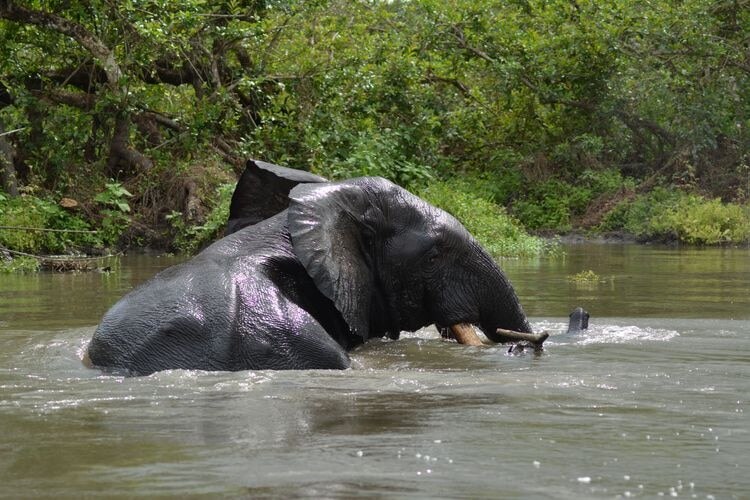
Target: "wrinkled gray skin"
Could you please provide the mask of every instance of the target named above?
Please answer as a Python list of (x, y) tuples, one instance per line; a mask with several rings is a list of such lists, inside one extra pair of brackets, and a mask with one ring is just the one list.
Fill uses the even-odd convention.
[(347, 351), (371, 338), (386, 336), (397, 339), (401, 331), (412, 331), (429, 324), (475, 323), (491, 341), (500, 341), (495, 328), (532, 332), (514, 289), (498, 266), (456, 219), (382, 178), (359, 178), (336, 183), (301, 184), (291, 190), (288, 209), (253, 226), (246, 227), (218, 241), (187, 262), (167, 269), (123, 297), (104, 317), (89, 345), (88, 356), (95, 366), (140, 374), (174, 368), (212, 370), (279, 369), (342, 369), (350, 366)]
[(226, 227), (225, 236), (266, 219), (286, 209), (289, 205), (289, 193), (293, 187), (301, 183), (315, 183), (326, 182), (325, 178), (303, 171), (280, 166), (257, 160), (248, 160), (244, 171), (233, 194), (230, 206), (229, 220)]
[(569, 314), (569, 323), (568, 328), (566, 334), (576, 334), (588, 329), (588, 325), (590, 316), (588, 312), (581, 307), (577, 307)]

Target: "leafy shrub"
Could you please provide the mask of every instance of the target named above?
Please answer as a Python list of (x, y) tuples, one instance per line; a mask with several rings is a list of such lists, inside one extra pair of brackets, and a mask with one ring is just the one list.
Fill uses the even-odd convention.
[(559, 144), (552, 149), (551, 156), (554, 162), (576, 170), (581, 164), (594, 163), (601, 154), (604, 149), (604, 140), (602, 137), (590, 134), (583, 134), (565, 141)]
[(38, 271), (40, 266), (38, 259), (32, 257), (22, 256), (18, 256), (7, 260), (0, 258), (0, 274), (5, 273), (7, 274), (12, 273), (33, 273)]
[(706, 199), (698, 195), (662, 188), (658, 188), (649, 193), (638, 197), (633, 201), (620, 204), (606, 216), (601, 226), (602, 230), (624, 230), (642, 239), (663, 240), (675, 240), (690, 244), (710, 245), (739, 243), (750, 240), (750, 209), (736, 204), (724, 204), (718, 199)]
[(568, 232), (572, 227), (574, 217), (582, 215), (586, 210), (590, 203), (598, 197), (608, 193), (612, 193), (624, 187), (633, 188), (634, 182), (630, 179), (626, 179), (617, 170), (609, 169), (607, 170), (585, 170), (577, 179), (569, 182), (557, 179), (552, 179), (535, 185), (531, 185), (521, 198), (512, 203), (513, 213), (527, 227), (534, 229)]
[(8, 198), (0, 202), (0, 226), (23, 229), (0, 229), (0, 245), (16, 251), (36, 254), (47, 253), (63, 253), (75, 247), (92, 247), (99, 246), (101, 242), (94, 233), (86, 233), (35, 231), (27, 228), (82, 230), (86, 231), (91, 229), (90, 225), (81, 218), (66, 211), (53, 201), (29, 196), (21, 196), (14, 198)]
[(104, 205), (106, 207), (102, 212), (103, 218), (101, 222), (100, 237), (103, 242), (109, 245), (115, 245), (122, 234), (129, 225), (131, 221), (130, 214), (131, 209), (126, 199), (133, 195), (118, 182), (111, 181), (105, 185), (105, 190), (97, 195), (94, 199), (97, 203)]
[(389, 130), (372, 134), (368, 133), (361, 134), (356, 138), (351, 152), (345, 160), (335, 160), (321, 171), (323, 175), (333, 179), (342, 179), (363, 176), (378, 176), (383, 177), (407, 188), (422, 185), (433, 178), (432, 170), (429, 166), (423, 165), (408, 159), (401, 146), (401, 139), (398, 134)]
[(500, 205), (505, 205), (525, 191), (523, 175), (519, 170), (511, 168), (501, 168), (495, 171), (464, 174), (461, 178), (461, 184), (464, 189), (477, 195), (490, 200)]
[(654, 234), (659, 235), (674, 235), (681, 241), (691, 244), (702, 244), (713, 245), (727, 243), (737, 243), (747, 241), (750, 237), (750, 212), (737, 204), (722, 204), (720, 199), (707, 200), (697, 195), (684, 195), (674, 207), (656, 215), (651, 221), (651, 227)]
[(416, 193), (436, 206), (446, 211), (458, 219), (481, 244), (495, 257), (505, 256), (537, 255), (548, 249), (548, 244), (539, 238), (528, 235), (519, 224), (508, 215), (504, 209), (471, 189), (471, 184), (454, 179), (447, 181), (434, 181)]

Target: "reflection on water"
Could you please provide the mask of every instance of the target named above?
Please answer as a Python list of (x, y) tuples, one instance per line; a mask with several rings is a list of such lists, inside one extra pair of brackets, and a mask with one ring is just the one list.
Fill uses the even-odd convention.
[[(404, 497), (427, 498), (675, 496), (688, 497), (742, 498), (750, 489), (745, 463), (750, 436), (745, 413), (750, 382), (750, 252), (734, 250), (676, 251), (630, 246), (575, 246), (559, 259), (503, 262), (536, 328), (553, 331), (544, 355), (509, 355), (502, 346), (481, 348), (444, 343), (433, 329), (422, 330), (397, 341), (374, 341), (353, 353), (354, 369), (346, 371), (204, 373), (176, 370), (138, 378), (111, 377), (82, 367), (78, 358), (102, 313), (125, 292), (171, 261), (151, 258), (126, 259), (119, 274), (0, 276), (0, 497), (206, 495), (261, 497)], [(591, 330), (575, 337), (564, 334), (568, 312), (579, 303), (592, 312)], [(590, 268), (606, 281), (581, 287), (567, 277)]]

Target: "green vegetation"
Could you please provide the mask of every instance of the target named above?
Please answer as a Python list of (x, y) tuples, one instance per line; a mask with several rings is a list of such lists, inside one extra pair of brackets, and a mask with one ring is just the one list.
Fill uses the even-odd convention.
[[(0, 247), (5, 247), (16, 251), (37, 254), (45, 253), (50, 254), (59, 254), (74, 250), (83, 250), (93, 247), (101, 246), (101, 242), (95, 234), (89, 232), (91, 228), (88, 222), (76, 215), (71, 214), (52, 201), (32, 196), (18, 196), (20, 197), (0, 199)], [(73, 230), (69, 232), (34, 231), (34, 228), (53, 228)]]
[(216, 190), (215, 203), (202, 225), (195, 225), (185, 224), (183, 214), (179, 212), (173, 212), (167, 216), (175, 231), (174, 247), (179, 251), (186, 253), (194, 253), (208, 245), (222, 236), (229, 214), (231, 199), (235, 184), (223, 184)]
[(520, 228), (519, 224), (509, 217), (503, 208), (481, 195), (476, 185), (460, 180), (433, 182), (417, 193), (426, 200), (434, 205), (443, 209), (461, 221), (466, 227), (487, 250), (496, 257), (504, 256), (537, 255), (551, 245), (539, 238), (530, 236)]
[[(593, 0), (464, 1), (262, 0), (252, 2), (187, 0), (72, 1), (0, 0), (0, 217), (9, 225), (97, 230), (97, 234), (0, 233), (0, 245), (37, 252), (101, 246), (150, 246), (192, 252), (219, 236), (229, 188), (249, 156), (337, 178), (379, 174), (432, 199), (457, 215), (499, 253), (535, 250), (492, 222), (496, 218), (545, 234), (585, 229), (628, 231), (644, 239), (670, 239), (692, 244), (734, 244), (748, 239), (748, 200), (750, 196), (750, 78), (747, 55), (750, 9), (745, 1)], [(77, 200), (78, 210), (60, 208), (61, 198)]]
[(36, 258), (24, 256), (17, 257), (8, 259), (0, 258), (0, 274), (15, 273), (33, 273), (38, 271), (40, 267), (40, 263)]
[(592, 270), (585, 270), (568, 277), (568, 280), (574, 283), (581, 284), (588, 284), (605, 282), (606, 281), (597, 274)]
[(622, 203), (607, 215), (601, 226), (602, 230), (623, 230), (645, 240), (681, 241), (690, 244), (708, 245), (741, 243), (750, 240), (750, 207), (730, 203), (723, 203), (718, 199), (707, 199), (694, 194), (688, 194), (680, 191), (657, 188), (648, 194), (639, 196), (629, 202)]
[(100, 233), (101, 243), (112, 245), (117, 242), (130, 223), (130, 218), (129, 214), (131, 210), (126, 198), (132, 197), (132, 194), (125, 189), (119, 182), (110, 182), (105, 185), (105, 190), (94, 197), (94, 202), (104, 207), (101, 211), (102, 216)]

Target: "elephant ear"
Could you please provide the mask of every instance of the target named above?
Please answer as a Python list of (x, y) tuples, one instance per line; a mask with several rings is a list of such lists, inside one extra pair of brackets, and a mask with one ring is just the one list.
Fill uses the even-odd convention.
[(370, 317), (374, 276), (371, 270), (368, 239), (374, 235), (373, 222), (374, 213), (379, 213), (379, 209), (370, 203), (365, 183), (360, 178), (339, 183), (299, 185), (291, 191), (288, 215), (288, 224), (294, 252), (320, 291), (333, 302), (353, 332), (366, 340), (370, 334)]
[(230, 208), (230, 212), (225, 235), (231, 234), (245, 227), (255, 224), (272, 216), (286, 209), (289, 203), (288, 194), (293, 187), (301, 183), (317, 183), (326, 182), (326, 179), (308, 172), (276, 165), (257, 160), (248, 160), (244, 171), (238, 182), (232, 197)]

